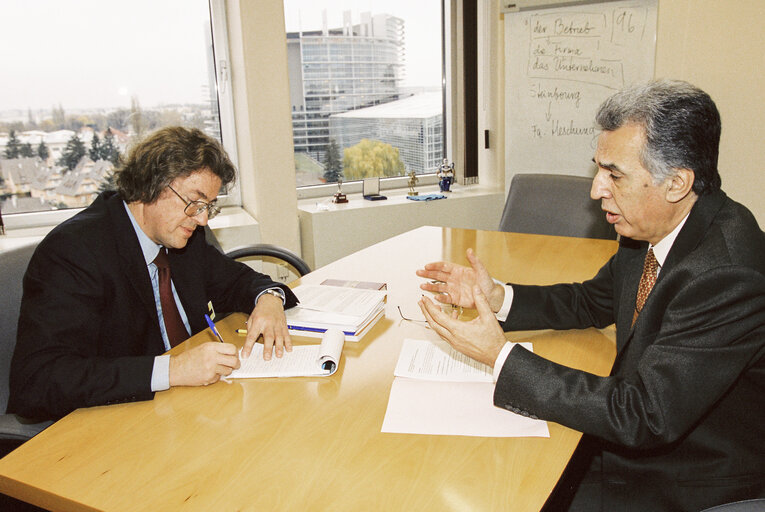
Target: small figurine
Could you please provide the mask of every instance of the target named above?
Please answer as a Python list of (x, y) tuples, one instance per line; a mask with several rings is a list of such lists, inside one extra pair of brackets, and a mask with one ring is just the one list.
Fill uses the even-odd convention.
[(337, 181), (338, 188), (338, 192), (334, 194), (332, 202), (335, 203), (347, 203), (348, 201), (346, 195), (342, 193), (341, 187), (342, 185), (342, 180)]
[(409, 178), (408, 182), (409, 188), (409, 196), (416, 196), (419, 194), (418, 193), (414, 188), (417, 182), (419, 181), (415, 174), (413, 170), (408, 174)]
[(444, 158), (442, 163), (437, 174), (439, 178), (439, 187), (441, 192), (450, 192), (450, 187), (453, 181), (454, 177), (454, 163), (449, 164), (447, 158)]

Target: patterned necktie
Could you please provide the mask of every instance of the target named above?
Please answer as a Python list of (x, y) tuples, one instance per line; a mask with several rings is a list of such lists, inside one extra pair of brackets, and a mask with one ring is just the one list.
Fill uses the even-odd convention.
[(639, 314), (642, 310), (647, 299), (657, 279), (657, 274), (659, 265), (652, 248), (649, 248), (645, 257), (643, 272), (639, 284), (635, 309), (632, 322), (633, 326)]
[(174, 347), (189, 337), (189, 335), (184, 325), (176, 304), (172, 291), (170, 270), (169, 263), (165, 249), (161, 248), (153, 263), (157, 266), (158, 272), (159, 290), (161, 307), (167, 334), (171, 347)]

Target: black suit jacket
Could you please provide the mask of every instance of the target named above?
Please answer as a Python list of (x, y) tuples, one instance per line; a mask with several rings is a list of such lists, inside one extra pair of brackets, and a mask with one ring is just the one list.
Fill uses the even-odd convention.
[(498, 378), (494, 399), (497, 406), (563, 424), (597, 438), (602, 474), (603, 510), (697, 510), (728, 501), (765, 494), (765, 237), (749, 211), (720, 192), (699, 198), (670, 251), (656, 283), (633, 328), (631, 324), (647, 244), (623, 240), (617, 252), (592, 280), (583, 283), (542, 287), (514, 285), (514, 303), (504, 326), (505, 330), (602, 327), (615, 323), (617, 331), (617, 357), (610, 377), (600, 377), (552, 363), (519, 347), (513, 348)]
[[(91, 206), (55, 228), (40, 244), (30, 262), (25, 276), (16, 347), (11, 365), (9, 411), (35, 419), (56, 419), (77, 408), (154, 398), (150, 386), (154, 357), (165, 352), (150, 279), (138, 239), (119, 195), (112, 191), (99, 195)], [(217, 314), (238, 311), (251, 313), (257, 294), (269, 287), (280, 286), (285, 292), (289, 308), (298, 302), (288, 287), (273, 282), (270, 278), (226, 257), (207, 243), (201, 226), (193, 235), (184, 249), (168, 251), (173, 281), (188, 318), (193, 335), (206, 328), (207, 301), (212, 301)]]

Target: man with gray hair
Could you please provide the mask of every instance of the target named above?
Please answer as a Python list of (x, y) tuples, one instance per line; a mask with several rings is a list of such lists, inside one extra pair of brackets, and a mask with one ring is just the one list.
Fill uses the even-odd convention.
[[(477, 308), (480, 316), (468, 323), (449, 317), (428, 297), (419, 303), (431, 327), (456, 349), (495, 368), (495, 405), (518, 413), (560, 423), (586, 434), (547, 509), (553, 510), (694, 511), (735, 500), (765, 496), (765, 318), (765, 238), (751, 212), (722, 193), (717, 164), (721, 122), (715, 104), (706, 93), (682, 81), (657, 81), (620, 91), (602, 104), (596, 118), (601, 130), (594, 158), (597, 170), (590, 193), (621, 236), (618, 251), (592, 279), (582, 283), (547, 286), (500, 285), (493, 281), (479, 259), (469, 250), (470, 268), (444, 262), (430, 263), (416, 274), (438, 282), (420, 285), (440, 302)], [(504, 330), (601, 328), (616, 324), (617, 356), (610, 376), (601, 377), (560, 365), (506, 342)], [(577, 493), (565, 498), (566, 486)]]

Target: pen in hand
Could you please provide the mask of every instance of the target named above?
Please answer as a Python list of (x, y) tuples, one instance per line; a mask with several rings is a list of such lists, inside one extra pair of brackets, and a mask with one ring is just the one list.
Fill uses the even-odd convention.
[(221, 343), (225, 343), (215, 326), (215, 325), (208, 314), (205, 314), (205, 318), (210, 328), (214, 335), (218, 338)]

